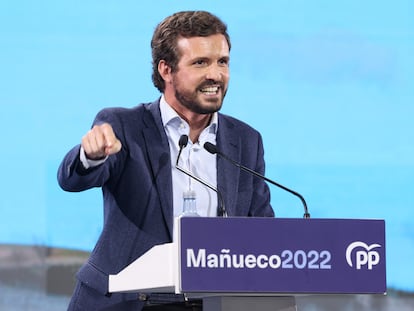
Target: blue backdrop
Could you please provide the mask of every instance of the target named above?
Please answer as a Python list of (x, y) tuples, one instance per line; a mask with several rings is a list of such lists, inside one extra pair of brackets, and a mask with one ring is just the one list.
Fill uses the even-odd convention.
[[(414, 92), (414, 2), (410, 1), (276, 1), (116, 1), (112, 0), (98, 1), (29, 1), (0, 1), (0, 121), (1, 131), (0, 192), (0, 243), (35, 244), (91, 250), (99, 234), (102, 221), (100, 189), (79, 194), (65, 193), (57, 186), (56, 169), (67, 150), (77, 143), (88, 129), (97, 111), (108, 106), (131, 106), (156, 99), (159, 95), (151, 82), (151, 62), (149, 42), (154, 28), (164, 17), (178, 10), (197, 9), (209, 10), (227, 22), (232, 39), (231, 80), (223, 111), (251, 124), (263, 133), (268, 176), (302, 193), (307, 200), (312, 217), (331, 218), (377, 218), (386, 219), (388, 286), (404, 290), (414, 290), (412, 261), (414, 257), (414, 201), (411, 190), (414, 185), (414, 126), (412, 121)], [(272, 187), (272, 204), (279, 217), (302, 217), (302, 208), (299, 199)]]

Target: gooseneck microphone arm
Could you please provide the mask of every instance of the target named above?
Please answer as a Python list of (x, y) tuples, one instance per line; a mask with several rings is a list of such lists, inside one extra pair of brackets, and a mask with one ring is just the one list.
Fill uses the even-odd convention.
[(212, 154), (216, 154), (222, 157), (237, 167), (243, 170), (248, 172), (253, 175), (266, 181), (296, 196), (300, 199), (303, 205), (304, 209), (304, 218), (310, 218), (310, 214), (309, 214), (306, 202), (303, 196), (295, 191), (288, 188), (266, 177), (247, 167), (246, 167), (235, 161), (219, 151), (217, 147), (213, 144), (209, 142), (205, 142), (204, 147), (205, 149)]
[(180, 156), (181, 156), (182, 150), (187, 146), (188, 142), (188, 136), (186, 135), (181, 135), (180, 139), (179, 140), (179, 150), (177, 158), (175, 167), (180, 171), (190, 177), (217, 193), (219, 203), (218, 212), (217, 210), (218, 216), (224, 217), (228, 217), (227, 212), (225, 208), (224, 201), (221, 193), (218, 189), (207, 182), (196, 176), (189, 171), (183, 168), (178, 165)]

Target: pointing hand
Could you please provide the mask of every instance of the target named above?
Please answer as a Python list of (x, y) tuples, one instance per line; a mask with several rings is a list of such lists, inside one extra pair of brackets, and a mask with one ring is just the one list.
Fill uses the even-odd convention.
[(121, 150), (122, 146), (121, 142), (116, 137), (111, 125), (107, 123), (104, 123), (100, 125), (96, 125), (83, 136), (81, 143), (86, 155), (88, 159), (94, 160), (101, 159), (109, 155), (115, 154)]

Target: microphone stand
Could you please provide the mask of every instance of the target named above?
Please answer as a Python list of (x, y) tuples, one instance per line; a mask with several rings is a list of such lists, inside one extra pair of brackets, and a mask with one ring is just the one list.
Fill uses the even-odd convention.
[(217, 193), (218, 199), (219, 201), (218, 216), (227, 217), (227, 212), (224, 205), (224, 201), (221, 192), (215, 187), (198, 177), (194, 175), (189, 171), (183, 168), (178, 165), (179, 160), (182, 150), (187, 146), (188, 140), (188, 136), (186, 135), (182, 135), (179, 140), (179, 151), (176, 162), (175, 168), (190, 177), (207, 187)]
[(237, 162), (233, 160), (219, 151), (216, 146), (209, 142), (204, 143), (204, 148), (209, 152), (213, 154), (215, 153), (227, 160), (237, 167), (243, 170), (248, 172), (253, 175), (266, 181), (286, 191), (287, 191), (296, 196), (300, 199), (304, 207), (304, 214), (303, 218), (310, 218), (310, 214), (309, 214), (306, 202), (303, 196), (297, 192), (286, 187), (264, 176), (249, 168), (244, 166)]

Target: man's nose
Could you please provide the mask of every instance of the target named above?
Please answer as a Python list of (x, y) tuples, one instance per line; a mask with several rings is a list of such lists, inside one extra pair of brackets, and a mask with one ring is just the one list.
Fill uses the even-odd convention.
[(227, 68), (222, 67), (217, 64), (212, 64), (211, 67), (210, 65), (206, 74), (206, 79), (210, 80), (219, 81), (223, 81), (224, 76), (227, 74)]

